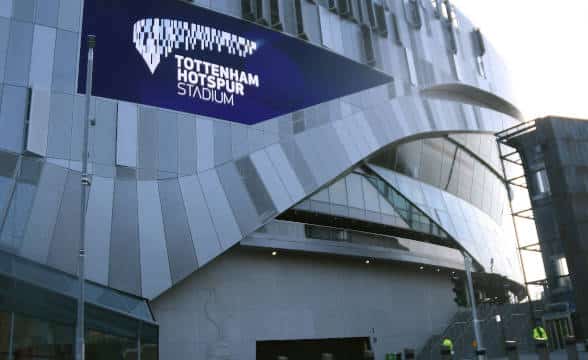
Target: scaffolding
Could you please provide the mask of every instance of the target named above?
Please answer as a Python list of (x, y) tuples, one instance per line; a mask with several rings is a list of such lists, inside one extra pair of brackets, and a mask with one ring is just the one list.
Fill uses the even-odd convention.
[[(529, 280), (524, 260), (526, 253), (541, 253), (541, 245), (535, 236), (532, 243), (521, 243), (520, 219), (534, 221), (533, 209), (530, 202), (527, 204), (515, 204), (512, 188), (514, 187), (524, 189), (528, 196), (528, 190), (527, 179), (524, 171), (522, 158), (518, 149), (512, 145), (511, 139), (537, 130), (535, 121), (531, 121), (522, 123), (513, 127), (504, 130), (495, 134), (497, 140), (499, 153), (504, 180), (509, 193), (509, 208), (513, 223), (515, 237), (517, 244), (519, 259), (521, 263), (523, 276), (530, 304), (537, 303), (532, 301), (531, 296), (530, 286), (541, 286), (544, 290), (547, 283), (547, 279)], [(532, 312), (539, 310), (532, 305)]]

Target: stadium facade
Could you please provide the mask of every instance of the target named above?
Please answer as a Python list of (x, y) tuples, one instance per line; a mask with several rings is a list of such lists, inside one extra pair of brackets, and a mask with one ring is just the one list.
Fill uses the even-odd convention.
[[(457, 310), (452, 287), (464, 270), (464, 252), (473, 258), (481, 297), (498, 281), (519, 296), (523, 280), (494, 133), (520, 122), (520, 113), (512, 103), (507, 71), (483, 34), (446, 0), (143, 0), (144, 6), (129, 6), (128, 14), (156, 4), (191, 7), (229, 25), (263, 28), (267, 40), (279, 32), (287, 44), (302, 50), (290, 51), (292, 58), (309, 49), (346, 67), (312, 62), (315, 57), (297, 59), (306, 65), (284, 71), (289, 57), (273, 57), (271, 62), (250, 65), (244, 81), (217, 82), (214, 87), (236, 90), (234, 101), (246, 102), (246, 94), (258, 94), (254, 69), (292, 77), (282, 83), (285, 90), (312, 71), (314, 80), (329, 72), (334, 74), (306, 89), (309, 96), (299, 99), (277, 87), (262, 95), (267, 107), (251, 106), (244, 111), (218, 111), (215, 106), (230, 106), (227, 95), (216, 98), (225, 104), (204, 104), (215, 96), (209, 91), (191, 92), (194, 101), (202, 103), (200, 111), (178, 111), (184, 104), (153, 106), (161, 99), (159, 86), (138, 86), (123, 96), (93, 96), (90, 115), (96, 122), (90, 129), (90, 169), (92, 178), (86, 215), (87, 351), (89, 359), (254, 359), (296, 354), (300, 350), (336, 353), (347, 346), (352, 351), (373, 351), (377, 359), (409, 347), (421, 349), (429, 337), (442, 330)], [(77, 259), (80, 238), (80, 181), (84, 97), (77, 88), (83, 89), (83, 0), (0, 0), (0, 360), (13, 354), (71, 359), (75, 320)], [(125, 89), (127, 73), (119, 70), (130, 59), (104, 50), (116, 39), (98, 37), (96, 68), (107, 63), (112, 75), (96, 77), (96, 85), (113, 92)], [(163, 65), (193, 70), (195, 62), (159, 58), (153, 47), (128, 46), (135, 51), (132, 66), (146, 74), (164, 74)], [(361, 84), (365, 76), (380, 76), (386, 81), (316, 103), (322, 89), (332, 95), (349, 83)], [(218, 50), (235, 57), (262, 52), (264, 43), (256, 42), (257, 49), (221, 41)], [(108, 0), (85, 1), (106, 10), (122, 5)], [(151, 22), (136, 23), (135, 35), (140, 38)], [(184, 88), (202, 83), (197, 74)], [(279, 79), (261, 77), (260, 87)], [(301, 108), (291, 108), (290, 99), (300, 100)], [(108, 87), (104, 81), (115, 79), (121, 84)], [(252, 114), (260, 118), (239, 122)]]

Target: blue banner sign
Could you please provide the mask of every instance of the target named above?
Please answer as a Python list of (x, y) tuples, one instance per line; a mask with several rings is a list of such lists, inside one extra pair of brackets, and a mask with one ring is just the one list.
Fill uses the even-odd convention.
[[(83, 39), (92, 34), (97, 36), (95, 55), (93, 95), (208, 116), (249, 125), (389, 82), (391, 78), (381, 72), (299, 39), (249, 22), (176, 0), (85, 0), (83, 21)], [(86, 41), (83, 40), (80, 58), (78, 91), (84, 94), (87, 54)]]

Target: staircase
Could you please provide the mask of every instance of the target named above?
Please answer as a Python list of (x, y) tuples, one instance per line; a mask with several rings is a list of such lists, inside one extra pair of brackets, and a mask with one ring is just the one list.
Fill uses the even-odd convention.
[[(505, 356), (503, 345), (505, 340), (518, 340), (520, 353), (533, 351), (533, 345), (531, 337), (531, 321), (528, 309), (528, 304), (500, 305), (482, 304), (477, 307), (480, 329), (482, 334), (484, 347), (487, 351), (487, 357), (501, 357)], [(475, 339), (470, 308), (461, 308), (453, 317), (448, 325), (441, 333), (432, 335), (427, 341), (417, 356), (417, 360), (440, 360), (440, 345), (443, 338), (448, 337), (453, 341), (455, 354), (454, 359), (474, 359), (474, 350), (473, 343)], [(500, 315), (500, 323), (496, 319), (496, 315)]]

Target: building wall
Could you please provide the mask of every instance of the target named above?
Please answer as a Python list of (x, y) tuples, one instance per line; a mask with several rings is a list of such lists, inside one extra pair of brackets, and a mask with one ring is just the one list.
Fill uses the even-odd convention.
[[(554, 276), (554, 257), (565, 255), (572, 283), (581, 339), (588, 337), (588, 256), (588, 241), (585, 235), (588, 230), (588, 122), (581, 120), (554, 118), (544, 118), (536, 121), (537, 130), (529, 135), (522, 135), (522, 143), (525, 149), (526, 170), (534, 200), (534, 207), (540, 207), (537, 227), (543, 250), (545, 248), (544, 260), (547, 266), (546, 273)], [(535, 185), (537, 167), (533, 168), (532, 156), (542, 156), (548, 179), (548, 192), (544, 194), (538, 193), (539, 187)], [(548, 199), (536, 198), (542, 194)]]
[(233, 359), (255, 360), (255, 343), (261, 340), (339, 338), (344, 337), (370, 337), (377, 359), (382, 359), (385, 353), (402, 351), (405, 347), (421, 348), (432, 333), (441, 331), (457, 310), (451, 289), (451, 282), (447, 273), (437, 273), (432, 270), (420, 271), (416, 265), (380, 264), (376, 262), (366, 265), (363, 260), (312, 256), (293, 253), (281, 253), (271, 257), (270, 250), (256, 251), (237, 247), (216, 259), (205, 267), (152, 302), (152, 310), (160, 325), (160, 355), (160, 359), (213, 359), (212, 353), (230, 353)]
[[(516, 122), (494, 98), (510, 99), (508, 81), (503, 63), (486, 40), (486, 53), (481, 56), (486, 68), (486, 77), (478, 72), (474, 26), (457, 11), (458, 28), (436, 15), (431, 2), (421, 2), (421, 27), (414, 27), (404, 1), (388, 1), (384, 11), (387, 36), (371, 27), (367, 17), (360, 21), (372, 29), (364, 34), (361, 25), (326, 9), (327, 1), (318, 2), (283, 0), (278, 2), (285, 32), (297, 36), (296, 21), (302, 21), (308, 40), (367, 66), (366, 46), (373, 45), (376, 68), (394, 77), (394, 82), (250, 126), (114, 100), (94, 98), (90, 111), (97, 124), (90, 131), (90, 170), (93, 176), (87, 212), (87, 277), (97, 283), (150, 299), (166, 291), (284, 211), (331, 182), (370, 155), (388, 145), (408, 138), (455, 132), (493, 133)], [(0, 172), (0, 212), (7, 220), (1, 226), (0, 246), (15, 254), (75, 274), (78, 220), (78, 205), (83, 99), (76, 91), (83, 0), (1, 0), (0, 5), (0, 121), (0, 166), (9, 170)], [(447, 99), (467, 85), (488, 96), (487, 107), (423, 96), (419, 90), (438, 84), (454, 84), (447, 89)], [(243, 17), (242, 0), (201, 1), (194, 3), (231, 16)], [(301, 5), (301, 19), (292, 11), (296, 2)], [(396, 27), (390, 18), (397, 16)]]

